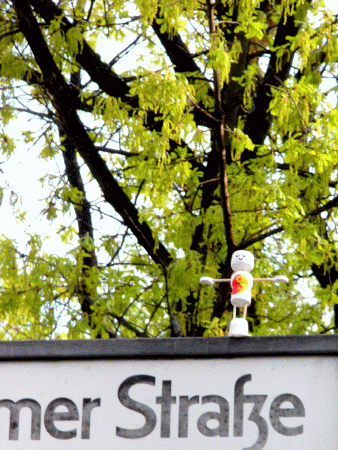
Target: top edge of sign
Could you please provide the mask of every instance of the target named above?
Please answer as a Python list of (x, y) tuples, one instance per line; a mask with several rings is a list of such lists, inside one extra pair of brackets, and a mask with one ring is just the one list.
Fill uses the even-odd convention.
[(24, 361), (31, 360), (59, 360), (82, 359), (167, 359), (210, 358), (225, 358), (271, 356), (314, 356), (318, 355), (329, 356), (338, 355), (338, 335), (312, 335), (310, 336), (264, 336), (240, 338), (218, 337), (204, 338), (200, 337), (176, 338), (150, 338), (128, 339), (122, 338), (112, 339), (78, 340), (30, 341), (10, 341), (0, 342), (0, 360)]

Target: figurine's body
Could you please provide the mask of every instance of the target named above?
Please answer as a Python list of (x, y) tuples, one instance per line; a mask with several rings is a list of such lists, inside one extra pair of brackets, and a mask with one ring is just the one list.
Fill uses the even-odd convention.
[[(231, 303), (233, 306), (233, 317), (230, 323), (229, 332), (229, 336), (236, 337), (240, 337), (249, 336), (248, 327), (248, 323), (246, 319), (247, 308), (251, 303), (251, 289), (253, 285), (253, 281), (273, 281), (276, 283), (288, 283), (288, 278), (284, 276), (277, 276), (273, 278), (253, 278), (250, 273), (254, 267), (254, 257), (251, 252), (244, 250), (239, 250), (233, 253), (231, 261), (231, 267), (235, 272), (232, 274), (231, 279), (213, 279), (209, 277), (202, 277), (199, 283), (212, 285), (216, 282), (230, 282), (232, 287), (231, 298)], [(236, 312), (237, 308), (243, 308), (243, 314), (242, 318), (236, 318)]]
[[(232, 275), (230, 280), (232, 289), (231, 298), (231, 302), (233, 306), (233, 318), (230, 325), (229, 335), (235, 337), (248, 336), (248, 324), (246, 317), (247, 308), (251, 303), (251, 287), (252, 289), (254, 279), (250, 273), (254, 267), (254, 256), (249, 252), (244, 250), (240, 250), (233, 253), (231, 261), (231, 268), (236, 271)], [(243, 308), (243, 315), (242, 319), (236, 318), (236, 307)]]
[(253, 255), (249, 252), (244, 250), (240, 250), (233, 253), (231, 261), (231, 268), (235, 271), (230, 280), (232, 289), (231, 302), (234, 307), (244, 307), (250, 305), (251, 301), (251, 289), (253, 285), (253, 277), (249, 272), (253, 271), (254, 263), (254, 259)]
[(251, 289), (253, 285), (253, 278), (251, 274), (247, 272), (243, 271), (237, 271), (232, 275), (230, 280), (232, 289), (231, 298), (231, 302), (234, 306), (243, 307), (251, 303)]

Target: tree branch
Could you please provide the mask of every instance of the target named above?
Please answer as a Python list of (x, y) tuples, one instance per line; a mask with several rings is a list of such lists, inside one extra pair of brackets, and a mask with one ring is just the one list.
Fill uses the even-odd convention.
[(132, 232), (140, 244), (157, 264), (166, 267), (171, 263), (171, 257), (168, 251), (161, 243), (157, 243), (149, 227), (145, 222), (140, 223), (137, 210), (110, 172), (105, 162), (98, 153), (92, 141), (88, 135), (71, 102), (71, 91), (57, 67), (43, 37), (38, 24), (28, 4), (23, 0), (14, 0), (14, 5), (18, 18), (19, 26), (30, 46), (43, 75), (46, 86), (53, 98), (53, 102), (63, 129), (72, 143), (76, 148), (87, 165), (91, 173), (98, 183), (106, 200), (118, 213), (122, 217), (125, 224)]
[[(290, 55), (287, 49), (281, 59), (281, 62), (277, 66), (277, 56), (276, 51), (271, 53), (269, 65), (262, 83), (258, 90), (254, 105), (253, 112), (247, 117), (243, 132), (248, 135), (254, 144), (259, 145), (263, 144), (271, 123), (272, 117), (269, 111), (269, 106), (272, 99), (272, 89), (280, 84), (279, 78), (283, 83), (289, 74), (293, 59), (294, 54)], [(294, 16), (289, 15), (284, 24), (284, 11), (282, 11), (280, 21), (278, 25), (273, 47), (276, 49), (290, 43), (289, 38), (296, 36), (301, 25), (299, 24), (296, 25)], [(252, 157), (251, 153), (243, 152), (243, 159)], [(261, 124), (257, 128), (257, 123)]]
[[(239, 246), (242, 250), (254, 244), (283, 231), (284, 231), (285, 227), (283, 226), (279, 226), (265, 233), (260, 234), (255, 232), (256, 237), (251, 237), (241, 242)], [(304, 216), (304, 219), (311, 219), (319, 215), (323, 212), (331, 210), (333, 208), (338, 206), (338, 195), (324, 205), (313, 210)]]

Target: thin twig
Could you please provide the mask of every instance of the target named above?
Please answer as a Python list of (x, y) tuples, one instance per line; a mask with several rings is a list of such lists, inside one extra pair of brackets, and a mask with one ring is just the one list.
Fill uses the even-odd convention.
[(284, 91), (276, 86), (274, 88), (283, 92), (286, 92), (292, 100), (302, 121), (304, 125), (304, 128), (302, 125), (302, 128), (304, 133), (308, 133), (309, 131), (309, 127), (304, 118), (297, 104), (290, 91), (283, 81), (278, 77), (275, 75), (276, 80), (284, 87), (285, 91)]
[(219, 120), (218, 120), (204, 109), (199, 106), (190, 96), (187, 92), (187, 96), (189, 100), (193, 105), (193, 106), (204, 114), (210, 119), (214, 122), (218, 124), (220, 123)]

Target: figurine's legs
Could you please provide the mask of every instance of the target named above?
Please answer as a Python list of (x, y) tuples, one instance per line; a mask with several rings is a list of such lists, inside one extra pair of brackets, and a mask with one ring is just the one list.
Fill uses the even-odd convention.
[(236, 306), (233, 306), (233, 319), (237, 318), (236, 317)]
[[(247, 309), (249, 302), (244, 303), (244, 301), (240, 302), (242, 303), (236, 302), (236, 306), (232, 301), (233, 305), (233, 315), (229, 328), (229, 334), (227, 334), (231, 337), (244, 337), (249, 336), (248, 322), (246, 319)], [(242, 308), (243, 308), (242, 318), (236, 318), (236, 313), (237, 307)]]

